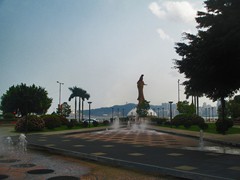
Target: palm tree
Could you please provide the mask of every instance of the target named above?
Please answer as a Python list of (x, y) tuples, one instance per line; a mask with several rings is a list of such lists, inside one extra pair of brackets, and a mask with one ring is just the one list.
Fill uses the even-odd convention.
[(77, 111), (77, 107), (76, 109), (77, 105), (77, 93), (78, 95), (77, 91), (78, 93), (78, 89), (75, 85), (74, 87), (71, 88), (70, 86), (69, 90), (72, 92), (69, 98), (69, 100), (70, 102), (72, 98), (75, 98), (75, 119), (77, 119), (76, 115)]
[(77, 88), (77, 96), (79, 99), (79, 122), (80, 120), (80, 115), (81, 113), (80, 114), (81, 110), (81, 99), (84, 95), (86, 92), (86, 91), (81, 88)]
[[(77, 119), (77, 96), (79, 99), (78, 105), (79, 107), (79, 122), (80, 120), (81, 104), (81, 98), (82, 100), (82, 109), (83, 109), (83, 105), (85, 98), (88, 99), (90, 98), (90, 95), (86, 92), (88, 91), (86, 91), (81, 88), (79, 88), (75, 86), (73, 88), (69, 88), (70, 91), (72, 91), (72, 93), (69, 98), (69, 102), (72, 98), (75, 98), (75, 119)], [(82, 112), (82, 120), (83, 118), (83, 111)]]

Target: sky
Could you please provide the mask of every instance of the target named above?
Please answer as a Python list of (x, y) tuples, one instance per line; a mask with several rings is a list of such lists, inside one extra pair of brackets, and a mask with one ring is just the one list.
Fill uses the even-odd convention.
[[(174, 67), (173, 59), (180, 59), (174, 49), (175, 43), (183, 41), (183, 32), (197, 33), (195, 19), (197, 11), (204, 9), (204, 0), (96, 0), (0, 0), (0, 97), (12, 86), (23, 83), (30, 85), (34, 84), (46, 89), (49, 97), (53, 98), (53, 102), (49, 112), (55, 111), (59, 100), (59, 85), (57, 81), (64, 83), (61, 87), (61, 103), (66, 102), (73, 107), (74, 101), (69, 102), (68, 99), (71, 93), (69, 87), (77, 86), (90, 93), (91, 108), (107, 107), (129, 103), (137, 103), (137, 82), (141, 74), (144, 74), (144, 81), (147, 85), (144, 88), (145, 99), (155, 106), (169, 101), (178, 102), (178, 78), (180, 82), (180, 101), (185, 100), (184, 88), (181, 84), (185, 79)], [(200, 105), (204, 102), (211, 103), (210, 99), (200, 98)]]

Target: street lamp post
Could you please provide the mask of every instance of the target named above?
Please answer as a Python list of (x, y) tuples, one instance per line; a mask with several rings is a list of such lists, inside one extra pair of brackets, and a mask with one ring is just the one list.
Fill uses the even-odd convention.
[(90, 123), (91, 111), (91, 103), (93, 103), (89, 101), (88, 103), (89, 105), (89, 123), (88, 124), (90, 128)]
[(170, 101), (169, 100), (170, 108), (170, 121), (172, 124), (172, 103), (174, 102)]
[(61, 104), (61, 85), (64, 85), (64, 83), (57, 81), (57, 82), (59, 85), (59, 105), (60, 115), (62, 113)]
[(164, 118), (164, 106), (162, 109), (162, 118)]

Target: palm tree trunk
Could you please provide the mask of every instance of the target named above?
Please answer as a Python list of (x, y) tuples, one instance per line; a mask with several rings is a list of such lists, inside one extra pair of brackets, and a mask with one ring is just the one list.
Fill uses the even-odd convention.
[(84, 100), (82, 100), (82, 119), (83, 121), (83, 117), (84, 105)]
[(79, 96), (79, 123), (80, 121), (81, 109), (81, 98)]
[(77, 119), (77, 98), (75, 96), (75, 119)]

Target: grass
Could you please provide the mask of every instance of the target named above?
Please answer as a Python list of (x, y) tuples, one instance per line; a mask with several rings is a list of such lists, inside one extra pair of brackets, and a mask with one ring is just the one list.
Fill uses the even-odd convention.
[[(208, 128), (204, 130), (204, 132), (216, 134), (220, 134), (216, 131), (216, 128), (215, 123), (208, 123)], [(185, 128), (183, 125), (178, 127), (172, 126), (172, 128), (183, 130), (186, 130), (199, 132), (200, 130), (201, 129), (197, 126), (196, 125), (189, 127), (191, 128), (186, 129), (188, 128)], [(229, 128), (229, 130), (225, 133), (228, 134), (240, 134), (240, 127), (235, 127), (235, 126), (231, 128)], [(169, 126), (163, 126), (166, 127), (171, 127)]]

